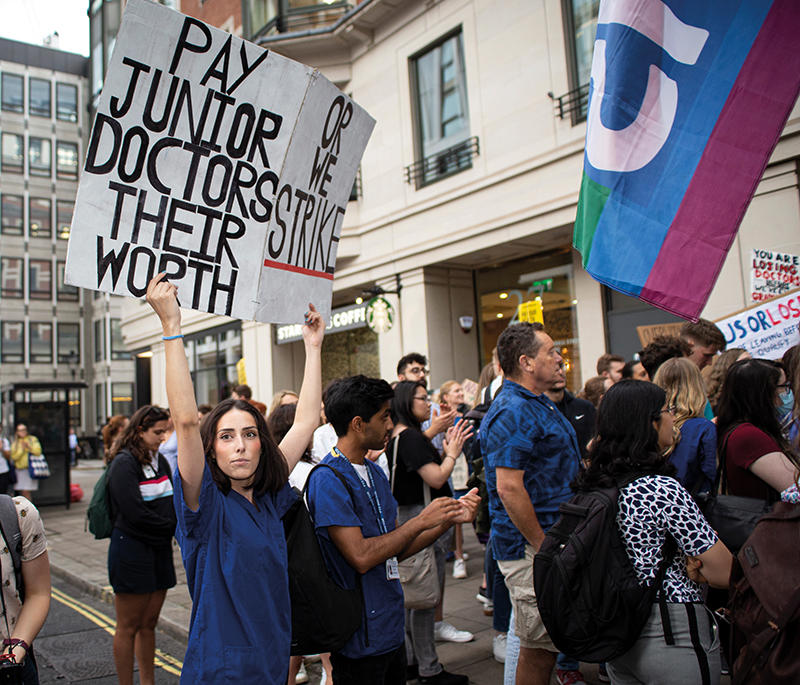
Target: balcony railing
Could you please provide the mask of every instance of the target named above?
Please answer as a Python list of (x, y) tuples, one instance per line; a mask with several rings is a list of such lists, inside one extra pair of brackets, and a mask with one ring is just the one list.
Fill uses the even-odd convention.
[(278, 2), (278, 12), (270, 18), (261, 26), (253, 26), (253, 33), (252, 40), (265, 36), (271, 36), (287, 33), (299, 33), (310, 30), (324, 28), (335, 23), (354, 6), (352, 2), (342, 1), (326, 3), (308, 4), (303, 4), (302, 1), (294, 2), (290, 1), (283, 11), (281, 11), (282, 2)]
[(587, 110), (589, 90), (589, 84), (587, 83), (556, 98), (552, 92), (547, 92), (554, 104), (554, 115), (563, 120), (569, 115), (573, 125), (585, 120)]
[(417, 161), (405, 167), (405, 174), (406, 182), (421, 187), (471, 167), (473, 158), (480, 154), (479, 140), (476, 135), (451, 147)]

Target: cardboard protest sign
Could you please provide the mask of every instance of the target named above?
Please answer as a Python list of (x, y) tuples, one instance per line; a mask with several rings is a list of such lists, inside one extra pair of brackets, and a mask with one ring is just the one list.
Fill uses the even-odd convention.
[(678, 336), (683, 323), (663, 323), (665, 324), (642, 325), (635, 328), (641, 344), (643, 348), (649, 345), (656, 337), (663, 336)]
[(64, 279), (71, 285), (141, 298), (152, 275), (163, 270), (178, 287), (178, 298), (184, 307), (240, 318), (275, 323), (299, 323), (311, 301), (328, 319), (337, 249), (345, 210), (361, 156), (376, 122), (317, 71), (148, 0), (128, 0), (97, 111), (78, 192)]
[(751, 267), (751, 301), (756, 302), (765, 301), (783, 294), (800, 286), (800, 257), (790, 254), (759, 249), (753, 249)]
[(800, 290), (795, 290), (787, 295), (747, 308), (725, 318), (714, 321), (722, 331), (728, 347), (745, 348), (755, 358), (778, 359), (791, 347), (800, 343)]

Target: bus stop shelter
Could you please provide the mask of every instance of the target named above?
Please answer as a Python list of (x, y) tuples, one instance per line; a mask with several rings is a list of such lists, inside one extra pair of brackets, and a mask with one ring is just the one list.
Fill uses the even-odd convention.
[(70, 504), (70, 464), (69, 447), (70, 403), (80, 399), (80, 390), (87, 387), (86, 382), (19, 382), (5, 385), (0, 388), (3, 434), (12, 440), (16, 424), (24, 423), (30, 434), (38, 438), (41, 444), (43, 453), (48, 463), (51, 475), (39, 481), (39, 489), (31, 494), (35, 505)]

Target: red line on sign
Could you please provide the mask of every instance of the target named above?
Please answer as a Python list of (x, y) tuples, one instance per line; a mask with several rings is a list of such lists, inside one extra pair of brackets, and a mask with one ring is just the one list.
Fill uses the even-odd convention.
[(275, 268), (288, 271), (319, 278), (324, 278), (333, 281), (334, 275), (330, 273), (309, 269), (297, 266), (264, 259), (264, 266), (266, 267)]

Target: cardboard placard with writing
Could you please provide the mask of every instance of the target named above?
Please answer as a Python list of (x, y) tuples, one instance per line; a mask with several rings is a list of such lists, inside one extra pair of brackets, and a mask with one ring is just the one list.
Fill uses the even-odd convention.
[(669, 323), (637, 326), (636, 330), (642, 347), (645, 347), (652, 342), (654, 338), (661, 336), (679, 336), (680, 329), (683, 324), (675, 322)]
[(752, 249), (751, 276), (751, 292), (750, 299), (754, 302), (762, 302), (781, 295), (800, 287), (800, 256), (770, 250)]
[(791, 347), (800, 343), (800, 288), (787, 294), (744, 309), (715, 321), (725, 337), (728, 348), (744, 348), (755, 358), (778, 359)]
[(360, 160), (375, 123), (369, 115), (317, 71), (148, 0), (128, 0), (89, 141), (76, 202), (64, 279), (70, 285), (141, 298), (152, 275), (164, 270), (177, 286), (180, 305), (203, 311), (271, 323), (300, 323), (310, 301), (328, 319), (337, 249), (344, 213)]

